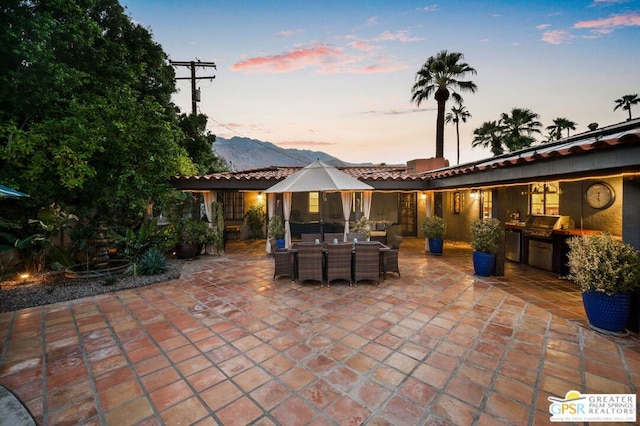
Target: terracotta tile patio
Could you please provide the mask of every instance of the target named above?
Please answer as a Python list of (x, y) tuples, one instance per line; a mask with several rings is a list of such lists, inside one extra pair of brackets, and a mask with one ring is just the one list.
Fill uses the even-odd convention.
[(0, 314), (0, 383), (15, 391), (42, 425), (75, 424), (124, 424), (327, 425), (345, 424), (442, 425), (550, 424), (548, 396), (563, 397), (569, 389), (587, 393), (637, 393), (640, 382), (640, 341), (636, 335), (620, 338), (601, 335), (587, 328), (578, 289), (572, 284), (540, 270), (507, 262), (505, 277), (478, 278), (473, 275), (469, 247), (448, 244), (442, 257), (424, 255), (424, 240), (406, 239), (400, 254), (401, 278), (393, 273), (380, 285), (334, 283), (328, 288), (313, 284), (295, 285), (286, 276), (272, 281), (273, 261), (264, 252), (264, 243), (229, 242), (225, 256), (203, 256), (185, 265), (180, 280), (69, 302)]

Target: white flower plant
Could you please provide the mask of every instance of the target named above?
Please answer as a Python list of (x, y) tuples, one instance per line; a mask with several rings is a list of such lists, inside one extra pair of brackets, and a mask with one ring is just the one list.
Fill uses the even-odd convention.
[(619, 240), (607, 233), (600, 234), (587, 234), (571, 238), (568, 243), (570, 249), (568, 256), (569, 278), (578, 284), (583, 292), (593, 291), (602, 292), (611, 295), (616, 293), (629, 291), (640, 287), (640, 260), (638, 251), (630, 245)]

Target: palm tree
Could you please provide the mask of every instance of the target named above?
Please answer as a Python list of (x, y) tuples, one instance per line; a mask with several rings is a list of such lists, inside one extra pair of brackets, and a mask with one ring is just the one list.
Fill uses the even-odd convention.
[(559, 117), (553, 120), (553, 125), (546, 127), (549, 133), (550, 140), (557, 140), (561, 139), (563, 130), (567, 130), (567, 137), (569, 137), (569, 130), (576, 130), (576, 123), (563, 117)]
[(628, 120), (632, 120), (631, 106), (640, 103), (640, 98), (637, 93), (632, 95), (625, 95), (621, 98), (614, 101), (616, 104), (614, 111), (620, 108), (628, 111), (629, 116)]
[(446, 103), (450, 95), (450, 91), (468, 91), (474, 93), (478, 87), (471, 81), (459, 80), (469, 74), (476, 74), (476, 70), (467, 64), (461, 61), (464, 57), (462, 53), (452, 52), (443, 49), (436, 55), (428, 58), (420, 70), (416, 73), (415, 82), (411, 90), (412, 94), (411, 100), (418, 106), (432, 95), (437, 103), (436, 138), (436, 158), (444, 158), (444, 131)]
[(478, 128), (474, 130), (474, 139), (471, 147), (481, 146), (490, 149), (494, 156), (502, 155), (504, 151), (502, 144), (502, 127), (495, 121), (488, 121), (490, 122), (485, 122)]
[(515, 108), (511, 110), (511, 115), (504, 113), (501, 114), (500, 125), (503, 129), (503, 143), (509, 151), (515, 151), (532, 145), (535, 141), (533, 134), (537, 133), (541, 133), (539, 128), (543, 124), (538, 121), (539, 115), (527, 109)]
[(454, 104), (451, 109), (451, 112), (447, 113), (445, 117), (445, 123), (455, 123), (456, 130), (457, 144), (457, 165), (460, 161), (460, 148), (459, 125), (460, 120), (461, 121), (466, 124), (467, 119), (472, 117), (466, 108), (462, 103), (462, 99), (456, 92), (453, 95), (458, 105), (457, 108)]

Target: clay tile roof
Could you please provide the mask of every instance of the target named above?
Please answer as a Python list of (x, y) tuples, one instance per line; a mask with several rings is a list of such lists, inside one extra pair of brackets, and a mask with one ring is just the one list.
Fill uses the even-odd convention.
[(588, 152), (612, 148), (623, 144), (640, 143), (640, 119), (633, 122), (626, 122), (562, 139), (558, 141), (543, 144), (472, 163), (423, 173), (433, 179), (444, 178), (462, 174), (485, 171), (505, 167), (511, 167), (534, 162), (544, 161), (555, 158), (580, 154)]
[[(338, 169), (360, 180), (371, 182), (379, 181), (394, 182), (424, 181), (474, 173), (505, 167), (516, 167), (520, 165), (549, 160), (555, 158), (577, 155), (593, 151), (608, 149), (625, 144), (640, 144), (640, 119), (629, 121), (579, 134), (552, 142), (545, 143), (528, 148), (479, 161), (415, 174), (407, 173), (407, 166), (337, 166)], [(182, 182), (188, 185), (195, 182), (212, 181), (268, 181), (279, 182), (302, 168), (302, 166), (270, 166), (261, 168), (251, 169), (234, 172), (224, 172), (201, 176), (177, 176), (173, 178), (174, 182)]]
[[(264, 180), (277, 182), (289, 176), (302, 168), (302, 166), (270, 166), (262, 168), (250, 169), (233, 172), (223, 172), (200, 176), (177, 176), (172, 179), (177, 181), (212, 180), (222, 181), (227, 180), (245, 180), (247, 181)], [(426, 179), (424, 176), (407, 174), (406, 166), (338, 166), (337, 168), (347, 174), (360, 180), (422, 180)]]

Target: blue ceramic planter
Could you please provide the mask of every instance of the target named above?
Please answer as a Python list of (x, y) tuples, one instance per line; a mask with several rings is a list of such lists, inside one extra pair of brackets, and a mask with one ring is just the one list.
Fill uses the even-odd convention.
[(285, 240), (284, 238), (282, 239), (276, 239), (276, 247), (279, 249), (284, 249), (285, 247)]
[(495, 267), (495, 261), (496, 255), (492, 253), (487, 253), (473, 251), (473, 260), (475, 275), (487, 277), (492, 275), (494, 271)]
[(441, 238), (439, 239), (428, 238), (429, 249), (432, 255), (442, 255), (443, 251), (443, 245), (444, 239)]
[(602, 292), (590, 291), (582, 293), (584, 307), (590, 325), (594, 328), (614, 333), (624, 333), (629, 314), (630, 300), (630, 292), (617, 293), (610, 296)]

